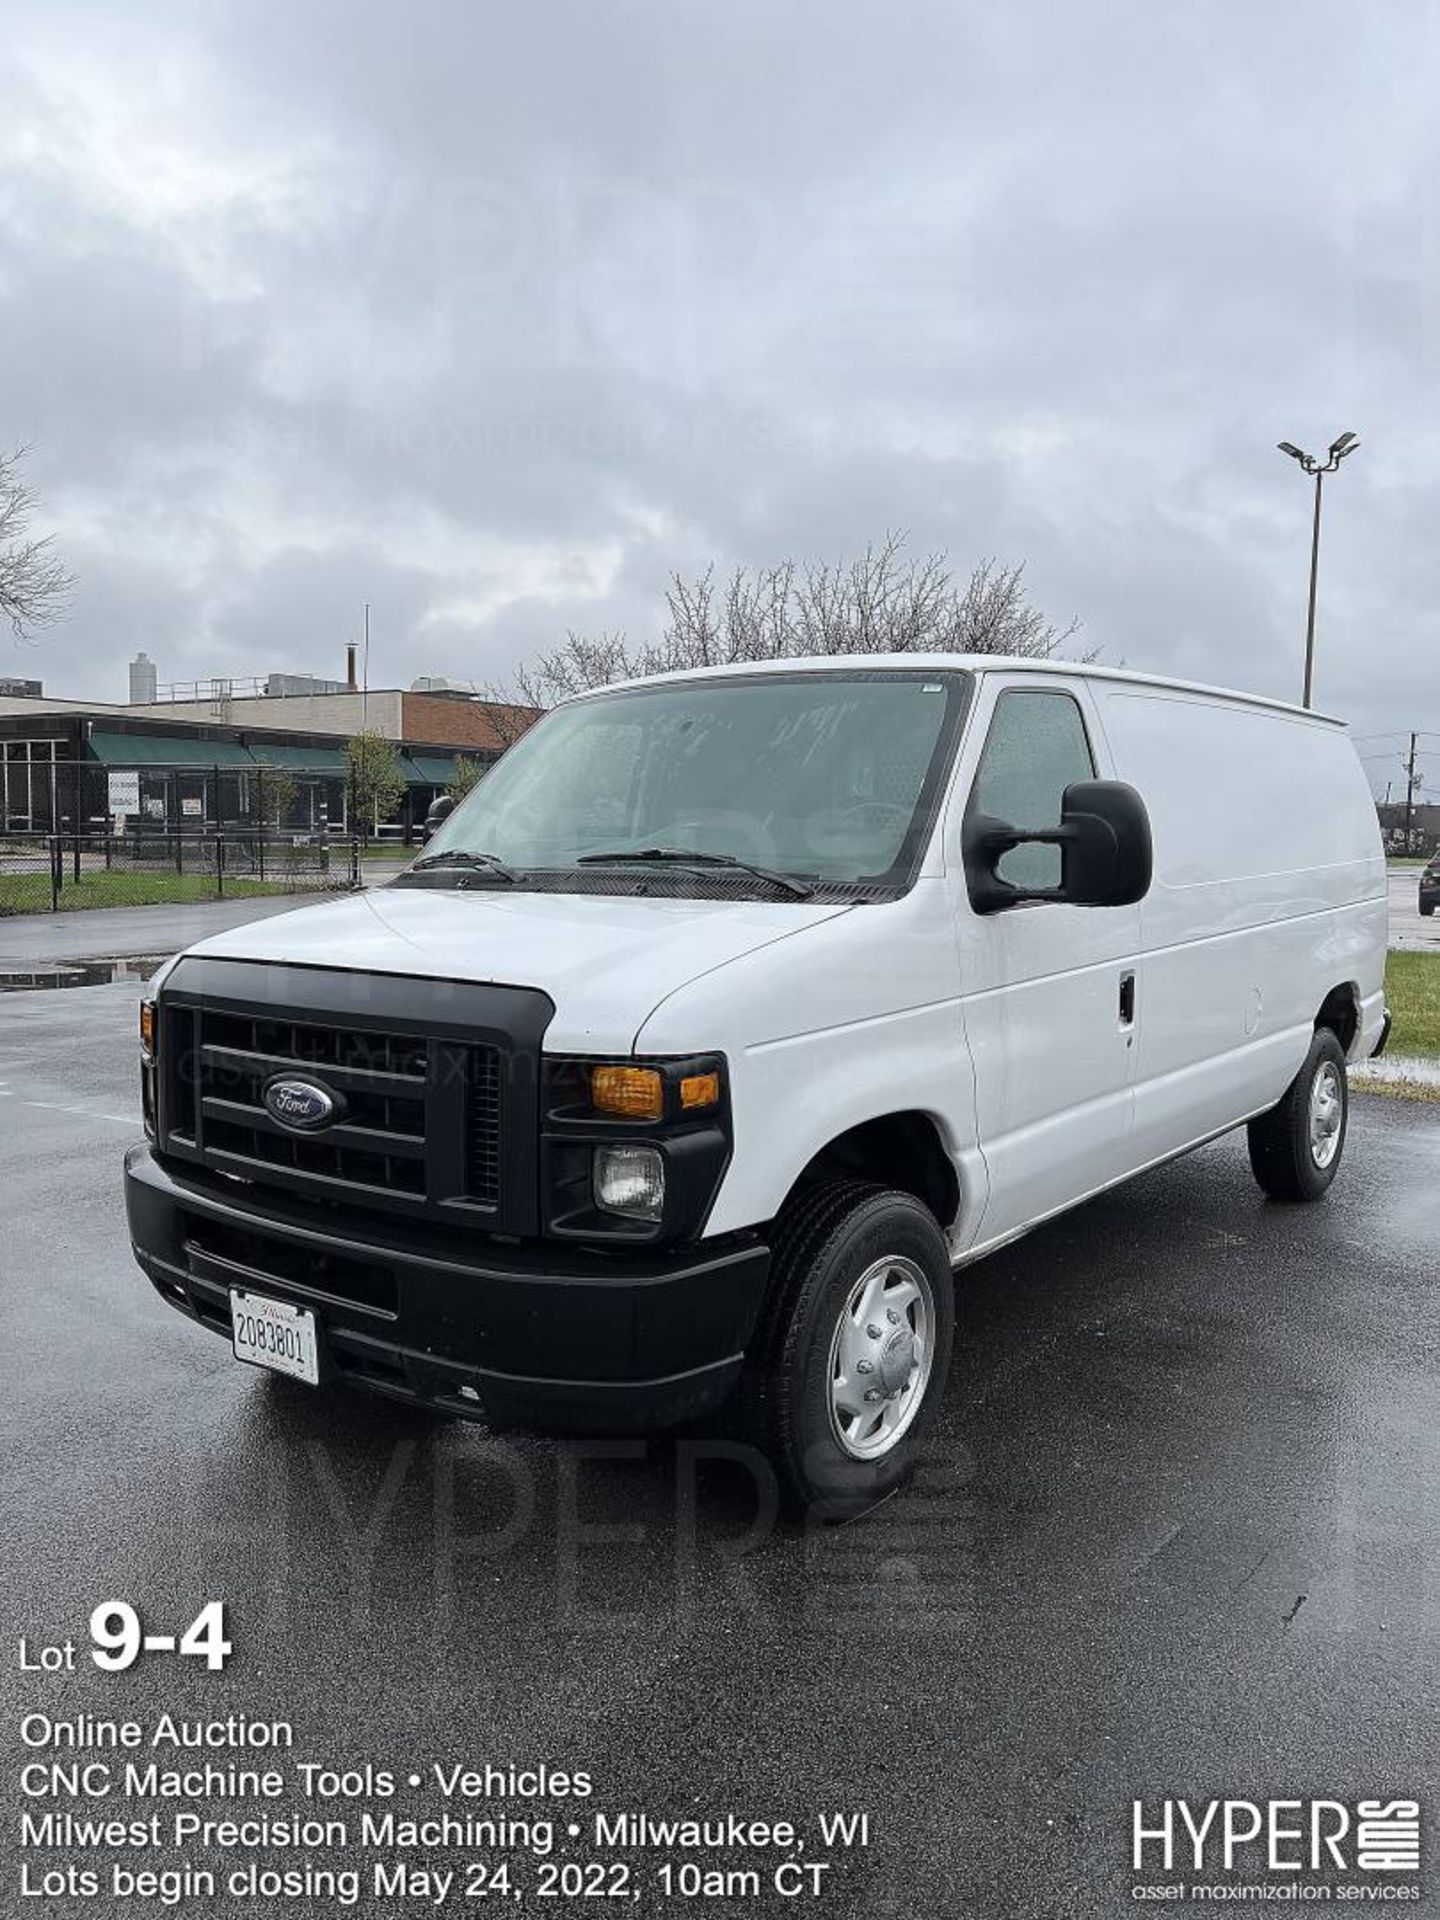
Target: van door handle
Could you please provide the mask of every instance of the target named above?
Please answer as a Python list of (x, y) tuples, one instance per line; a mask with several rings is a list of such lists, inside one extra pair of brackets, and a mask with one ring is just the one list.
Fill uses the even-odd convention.
[(1119, 986), (1119, 1020), (1122, 1027), (1127, 1027), (1133, 1025), (1135, 1013), (1135, 974), (1132, 970), (1121, 974)]

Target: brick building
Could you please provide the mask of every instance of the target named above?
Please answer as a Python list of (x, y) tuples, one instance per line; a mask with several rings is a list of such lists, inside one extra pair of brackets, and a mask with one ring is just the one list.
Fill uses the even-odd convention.
[(404, 839), (412, 838), (432, 800), (456, 781), (458, 760), (490, 765), (534, 716), (480, 699), (466, 690), (365, 690), (336, 683), (319, 692), (295, 677), (273, 676), (266, 682), (215, 681), (190, 696), (117, 704), (58, 700), (37, 691), (0, 695), (0, 831), (12, 834), (103, 830), (124, 807), (137, 809), (134, 817), (166, 829), (205, 831), (232, 824), (264, 822), (286, 831), (342, 835), (353, 827), (344, 746), (359, 731), (377, 732), (394, 744), (406, 788), (389, 829)]

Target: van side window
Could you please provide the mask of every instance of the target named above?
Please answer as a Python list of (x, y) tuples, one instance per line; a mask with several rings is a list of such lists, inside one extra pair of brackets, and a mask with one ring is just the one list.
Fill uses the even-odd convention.
[[(1017, 688), (1000, 693), (970, 798), (970, 811), (989, 815), (1015, 828), (1049, 831), (1060, 826), (1063, 793), (1070, 784), (1095, 778), (1095, 767), (1081, 711), (1068, 692)], [(1026, 889), (1056, 888), (1061, 882), (1061, 853), (1058, 847), (1024, 846), (1005, 853), (996, 871), (1003, 880)]]

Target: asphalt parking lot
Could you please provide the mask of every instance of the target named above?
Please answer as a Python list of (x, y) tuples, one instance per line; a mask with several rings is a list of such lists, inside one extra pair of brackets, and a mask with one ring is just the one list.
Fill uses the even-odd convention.
[(207, 1598), (228, 1600), (236, 1655), (222, 1676), (181, 1660), (98, 1681), (94, 1672), (6, 1680), (22, 1706), (60, 1712), (238, 1712), (293, 1720), (298, 1752), (344, 1765), (459, 1759), (591, 1768), (598, 1802), (663, 1814), (870, 1812), (871, 1845), (841, 1860), (823, 1913), (1087, 1915), (1130, 1907), (1126, 1825), (1133, 1797), (1337, 1795), (1434, 1789), (1440, 1702), (1440, 1338), (1434, 1301), (1440, 1226), (1440, 1110), (1368, 1098), (1356, 1102), (1347, 1166), (1327, 1203), (1304, 1211), (1263, 1203), (1233, 1137), (1090, 1205), (962, 1276), (958, 1356), (937, 1438), (915, 1490), (858, 1523), (819, 1534), (769, 1522), (761, 1483), (718, 1437), (602, 1450), (429, 1422), (363, 1397), (324, 1397), (235, 1365), (224, 1343), (162, 1306), (129, 1260), (118, 1184), (122, 1149), (137, 1135), (133, 986), (7, 996), (0, 1004), (0, 1191), (3, 1195), (5, 1578), (14, 1633), (83, 1636), (86, 1607), (122, 1595), (158, 1625), (184, 1625)]
[(0, 971), (10, 965), (20, 967), (85, 957), (176, 953), (213, 933), (316, 903), (314, 896), (279, 896), (204, 902), (182, 905), (89, 909), (63, 913), (0, 917)]

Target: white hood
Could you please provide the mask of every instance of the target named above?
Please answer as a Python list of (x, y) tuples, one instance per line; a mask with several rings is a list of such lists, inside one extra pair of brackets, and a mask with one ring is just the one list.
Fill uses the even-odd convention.
[(794, 902), (736, 902), (649, 897), (387, 887), (255, 922), (213, 936), (189, 950), (198, 955), (541, 988), (557, 1007), (545, 1041), (546, 1051), (626, 1052), (652, 1012), (676, 989), (749, 953), (850, 911), (849, 905)]

